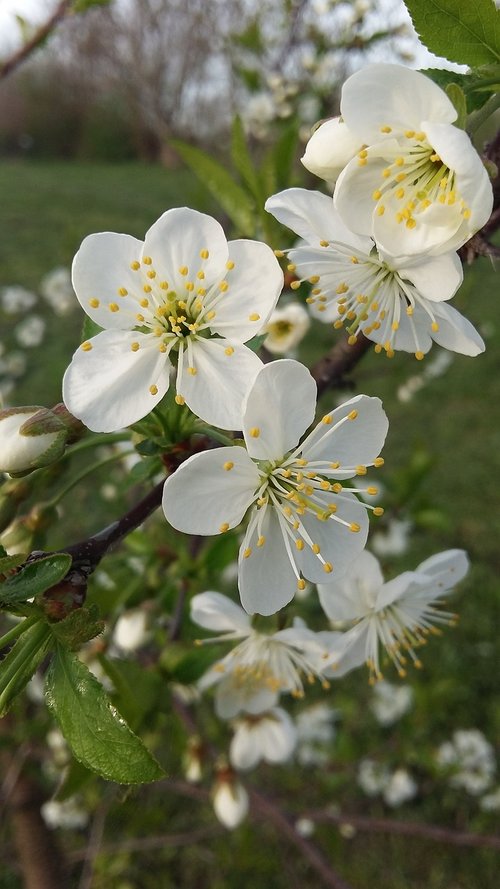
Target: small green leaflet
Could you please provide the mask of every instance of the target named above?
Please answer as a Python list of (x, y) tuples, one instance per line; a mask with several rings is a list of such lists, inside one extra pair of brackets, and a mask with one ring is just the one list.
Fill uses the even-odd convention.
[(416, 30), (424, 45), (434, 53), (451, 61), (475, 67), (500, 62), (500, 12), (496, 8), (493, 0), (404, 0)]
[(140, 740), (132, 731), (111, 703), (102, 686), (78, 658), (59, 644), (47, 673), (45, 687), (46, 704), (56, 719), (76, 759), (88, 768), (108, 780), (123, 784), (147, 783), (162, 778), (164, 773), (160, 766)]
[(29, 563), (17, 573), (0, 584), (0, 606), (6, 606), (26, 601), (33, 597), (39, 596), (62, 580), (71, 567), (72, 560), (70, 555), (63, 553), (55, 553)]

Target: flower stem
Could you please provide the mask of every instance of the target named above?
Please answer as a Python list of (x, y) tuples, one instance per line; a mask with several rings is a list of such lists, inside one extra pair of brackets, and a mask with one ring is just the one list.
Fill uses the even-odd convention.
[(500, 108), (500, 93), (494, 93), (481, 108), (471, 113), (468, 120), (467, 127), (468, 134), (473, 134), (489, 119), (494, 112)]
[(26, 618), (18, 623), (10, 630), (1, 637), (0, 638), (0, 651), (7, 646), (30, 628), (35, 623), (39, 620), (39, 616), (37, 615), (30, 618)]

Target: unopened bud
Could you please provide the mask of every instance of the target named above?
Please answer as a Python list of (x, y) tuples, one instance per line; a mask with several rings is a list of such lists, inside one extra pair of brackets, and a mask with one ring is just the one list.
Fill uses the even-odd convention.
[(245, 789), (231, 769), (225, 768), (219, 771), (213, 794), (213, 804), (215, 813), (219, 821), (227, 828), (231, 830), (240, 825), (248, 813), (249, 803), (248, 795)]
[(188, 739), (187, 748), (183, 757), (183, 767), (186, 780), (191, 783), (198, 783), (202, 778), (202, 768), (205, 751), (204, 745), (198, 736), (194, 736)]
[(47, 408), (35, 406), (24, 406), (0, 410), (0, 471), (6, 472), (12, 475), (25, 474), (37, 468), (48, 465), (58, 459), (64, 451), (68, 436), (68, 430), (63, 421)]

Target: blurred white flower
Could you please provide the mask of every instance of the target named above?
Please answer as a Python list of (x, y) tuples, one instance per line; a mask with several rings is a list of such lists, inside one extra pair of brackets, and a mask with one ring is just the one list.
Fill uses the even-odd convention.
[(46, 326), (44, 319), (40, 316), (34, 315), (30, 315), (18, 324), (14, 330), (14, 335), (18, 343), (24, 348), (32, 348), (40, 345), (44, 337)]
[(306, 309), (300, 303), (290, 302), (274, 310), (264, 330), (267, 335), (264, 345), (267, 350), (273, 354), (281, 354), (290, 353), (301, 341), (310, 327), (310, 318)]
[(26, 370), (27, 364), (26, 355), (20, 351), (11, 351), (0, 361), (0, 371), (15, 378), (23, 376)]
[(297, 730), (291, 718), (282, 708), (277, 707), (264, 713), (252, 716), (248, 715), (236, 721), (236, 729), (231, 743), (229, 756), (232, 766), (240, 771), (253, 768), (262, 760), (273, 764), (286, 762), (291, 756), (297, 742)]
[(436, 762), (440, 767), (451, 771), (449, 782), (451, 786), (464, 789), (468, 793), (474, 796), (482, 794), (492, 783), (496, 770), (494, 749), (479, 729), (462, 729), (454, 732), (451, 741), (444, 742), (438, 749), (436, 755)]
[(390, 780), (390, 772), (388, 768), (385, 764), (378, 763), (371, 759), (365, 758), (359, 763), (357, 779), (358, 784), (367, 796), (374, 797), (383, 792), (388, 785)]
[(484, 811), (500, 811), (500, 786), (497, 789), (483, 796), (479, 801), (480, 808)]
[(3, 288), (0, 294), (0, 305), (2, 310), (9, 315), (21, 314), (32, 308), (37, 303), (37, 295), (20, 286), (15, 285)]
[(304, 817), (298, 819), (295, 823), (295, 829), (299, 835), (305, 838), (311, 837), (315, 831), (315, 827), (314, 822), (310, 819)]
[(373, 533), (370, 539), (370, 545), (374, 552), (380, 557), (401, 555), (408, 550), (410, 533), (412, 529), (412, 523), (406, 519), (398, 519), (394, 518), (389, 521), (386, 531), (379, 530)]
[(71, 282), (71, 278), (70, 269), (63, 267), (57, 267), (47, 274), (42, 280), (40, 286), (40, 292), (43, 297), (57, 315), (65, 315), (77, 307), (78, 303)]
[(148, 617), (144, 610), (140, 608), (136, 608), (123, 613), (118, 619), (115, 625), (112, 638), (115, 645), (124, 652), (131, 652), (135, 651), (147, 642), (150, 635), (148, 624)]
[(383, 790), (383, 797), (387, 805), (395, 808), (415, 797), (418, 790), (417, 784), (405, 768), (399, 768), (393, 772), (387, 784)]
[(215, 788), (213, 796), (213, 804), (215, 813), (219, 821), (227, 828), (231, 830), (237, 827), (245, 818), (248, 812), (249, 804), (248, 794), (242, 784), (237, 780), (232, 772), (228, 769), (220, 772)]
[(52, 799), (41, 806), (41, 815), (46, 824), (49, 828), (82, 829), (87, 825), (89, 818), (89, 814), (78, 802), (74, 796), (61, 802)]
[(296, 757), (299, 763), (304, 766), (317, 765), (325, 765), (331, 758), (329, 750), (336, 734), (334, 722), (338, 715), (338, 711), (325, 704), (320, 703), (302, 710), (296, 718), (296, 726), (298, 739), (297, 744)]
[(242, 121), (246, 131), (256, 138), (260, 139), (265, 138), (268, 132), (269, 125), (275, 118), (277, 114), (276, 104), (271, 93), (262, 91), (254, 94), (247, 98), (241, 112)]
[(370, 705), (371, 709), (379, 723), (384, 726), (388, 726), (394, 723), (411, 708), (413, 700), (413, 691), (411, 687), (407, 685), (398, 686), (390, 683), (384, 680), (380, 680), (373, 688), (373, 697)]

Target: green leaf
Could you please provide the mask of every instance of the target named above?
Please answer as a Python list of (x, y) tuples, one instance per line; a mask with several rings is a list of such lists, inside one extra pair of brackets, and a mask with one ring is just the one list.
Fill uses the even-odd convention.
[(71, 567), (72, 560), (70, 555), (63, 553), (55, 553), (29, 563), (17, 573), (0, 584), (0, 605), (9, 605), (26, 601), (31, 598), (42, 594), (62, 580)]
[(239, 116), (236, 116), (233, 123), (231, 145), (231, 153), (234, 166), (252, 193), (259, 207), (265, 203), (262, 191), (262, 186), (257, 172), (248, 149), (246, 138), (242, 122)]
[(254, 203), (244, 189), (235, 182), (233, 177), (222, 164), (207, 155), (202, 150), (174, 139), (171, 143), (185, 163), (195, 174), (213, 195), (230, 218), (240, 234), (250, 237), (255, 234), (255, 223), (254, 219), (255, 209)]
[[(0, 554), (0, 575), (5, 575), (12, 570), (22, 564), (26, 561), (27, 556), (23, 554), (5, 555)], [(0, 580), (0, 583), (4, 582)]]
[(461, 129), (465, 128), (467, 117), (467, 107), (465, 94), (459, 85), (455, 83), (450, 83), (446, 89), (446, 93), (457, 111), (457, 118), (455, 125)]
[[(421, 69), (421, 73), (427, 76), (431, 79), (446, 91), (451, 84), (458, 85), (464, 93), (466, 100), (467, 110), (469, 113), (483, 106), (488, 99), (491, 92), (495, 92), (495, 85), (491, 83), (487, 85), (484, 77), (478, 76), (474, 73), (470, 74), (463, 74), (445, 69), (440, 69), (431, 68), (427, 69)], [(497, 80), (500, 85), (500, 72)]]
[(164, 777), (164, 772), (139, 738), (132, 731), (111, 703), (102, 686), (86, 667), (75, 655), (58, 645), (57, 649), (46, 676), (45, 691), (47, 705), (56, 719), (76, 759), (85, 766), (108, 780), (124, 784), (147, 783)]
[(146, 669), (143, 665), (131, 660), (119, 660), (100, 657), (99, 661), (113, 683), (116, 693), (114, 699), (120, 712), (134, 729), (139, 729), (148, 715), (158, 707), (158, 702), (165, 692), (164, 682), (157, 672)]
[(49, 627), (44, 623), (39, 621), (24, 632), (0, 663), (0, 718), (7, 713), (15, 699), (24, 689), (41, 663), (50, 647), (51, 635)]
[(99, 612), (96, 604), (89, 605), (91, 606), (79, 608), (73, 611), (64, 619), (50, 624), (52, 632), (56, 639), (65, 646), (73, 650), (77, 650), (86, 642), (103, 632), (106, 623), (99, 619)]
[(500, 61), (500, 13), (496, 8), (493, 0), (405, 0), (416, 31), (422, 41), (432, 52), (449, 60), (474, 67)]

